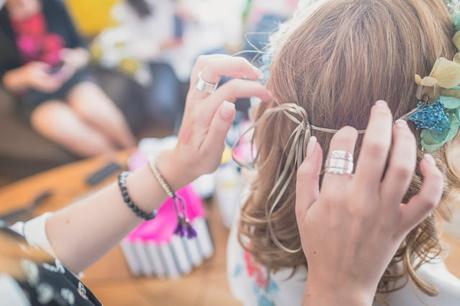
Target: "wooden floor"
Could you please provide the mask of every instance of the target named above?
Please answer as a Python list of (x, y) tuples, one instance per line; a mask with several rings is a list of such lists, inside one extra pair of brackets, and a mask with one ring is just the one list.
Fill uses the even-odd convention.
[[(184, 278), (175, 280), (164, 280), (133, 278), (130, 275), (120, 249), (116, 248), (86, 272), (84, 276), (85, 283), (89, 286), (105, 305), (116, 306), (146, 306), (150, 305), (161, 306), (235, 306), (240, 304), (231, 297), (226, 278), (226, 257), (225, 248), (228, 232), (223, 226), (215, 206), (210, 205), (208, 210), (210, 223), (216, 246), (216, 254), (202, 266)], [(36, 195), (48, 189), (53, 191), (54, 195), (45, 206), (40, 209), (36, 214), (58, 209), (85, 195), (92, 191), (83, 183), (86, 176), (106, 163), (111, 159), (99, 158), (62, 167), (27, 179), (0, 189), (0, 213), (20, 206), (24, 203), (31, 201)], [(460, 277), (460, 241), (447, 236), (445, 240), (451, 244), (451, 253), (447, 261), (450, 270)], [(118, 161), (125, 161), (127, 156), (117, 156)]]

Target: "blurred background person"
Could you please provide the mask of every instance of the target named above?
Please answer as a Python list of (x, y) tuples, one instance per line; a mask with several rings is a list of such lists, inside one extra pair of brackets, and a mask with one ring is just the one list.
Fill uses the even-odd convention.
[(150, 115), (158, 125), (173, 128), (176, 116), (180, 111), (178, 107), (180, 98), (185, 99), (184, 95), (179, 95), (181, 83), (177, 78), (173, 70), (167, 63), (157, 62), (157, 60), (162, 54), (180, 43), (180, 38), (176, 39), (175, 35), (180, 29), (176, 30), (175, 1), (137, 0), (128, 0), (120, 2), (112, 8), (113, 19), (118, 23), (116, 26), (105, 29), (93, 41), (91, 49), (93, 57), (98, 64), (110, 69), (115, 69), (129, 75), (147, 90), (147, 101), (146, 106)]
[(0, 40), (3, 50), (0, 54), (0, 73), (2, 85), (17, 98), (21, 114), (25, 116), (35, 130), (47, 138), (61, 145), (78, 156), (91, 156), (111, 152), (120, 148), (129, 148), (135, 146), (135, 141), (121, 113), (112, 102), (94, 83), (90, 82), (86, 68), (88, 55), (63, 3), (57, 0), (8, 0), (0, 12), (0, 25), (2, 32)]
[(124, 0), (113, 7), (112, 14), (118, 24), (101, 32), (93, 42), (91, 50), (96, 61), (103, 66), (120, 70), (128, 74), (145, 87), (148, 93), (148, 100), (146, 104), (147, 111), (157, 124), (171, 128), (177, 125), (182, 111), (191, 71), (194, 62), (200, 55), (216, 53), (228, 53), (236, 50), (240, 47), (243, 29), (242, 16), (245, 6), (245, 0), (228, 1), (214, 0), (198, 1), (176, 0)]

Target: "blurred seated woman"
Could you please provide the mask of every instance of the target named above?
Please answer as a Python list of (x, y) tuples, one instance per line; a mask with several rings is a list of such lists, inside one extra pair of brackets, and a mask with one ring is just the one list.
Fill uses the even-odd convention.
[(36, 131), (45, 137), (59, 144), (79, 156), (92, 156), (111, 152), (121, 148), (125, 149), (133, 146), (135, 141), (123, 116), (114, 104), (96, 85), (89, 81), (85, 67), (88, 60), (87, 52), (84, 48), (65, 6), (58, 0), (8, 0), (0, 12), (0, 23), (1, 29), (0, 42), (2, 49), (0, 56), (0, 77), (2, 85), (18, 98), (20, 108)]

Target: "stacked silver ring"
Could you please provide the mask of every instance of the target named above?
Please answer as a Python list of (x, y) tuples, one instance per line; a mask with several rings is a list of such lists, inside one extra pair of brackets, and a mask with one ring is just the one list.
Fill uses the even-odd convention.
[(350, 175), (353, 173), (354, 167), (353, 155), (351, 153), (341, 150), (337, 150), (331, 152), (329, 157), (326, 162), (325, 168), (325, 172), (328, 173), (340, 175)]
[(212, 83), (207, 81), (202, 78), (202, 73), (200, 72), (198, 76), (198, 80), (196, 84), (196, 89), (201, 92), (205, 92), (206, 93), (211, 94), (215, 92), (218, 86), (218, 83)]

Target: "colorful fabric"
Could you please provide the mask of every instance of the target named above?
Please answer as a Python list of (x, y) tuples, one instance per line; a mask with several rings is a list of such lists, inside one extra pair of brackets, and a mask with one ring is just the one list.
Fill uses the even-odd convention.
[(44, 62), (50, 65), (57, 65), (60, 61), (60, 53), (64, 46), (64, 41), (59, 35), (48, 32), (45, 19), (43, 13), (38, 13), (23, 20), (12, 20), (12, 25), (13, 29), (16, 33), (16, 41), (17, 47), (24, 61), (24, 62), (39, 61)]

